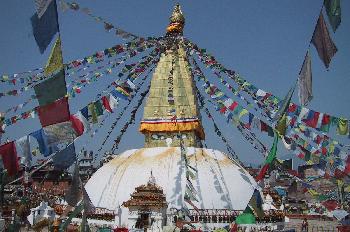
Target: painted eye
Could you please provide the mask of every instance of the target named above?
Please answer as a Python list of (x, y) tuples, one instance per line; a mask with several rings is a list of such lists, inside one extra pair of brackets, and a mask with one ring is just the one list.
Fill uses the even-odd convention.
[(153, 134), (152, 137), (152, 139), (156, 140), (160, 138), (159, 137), (157, 134)]

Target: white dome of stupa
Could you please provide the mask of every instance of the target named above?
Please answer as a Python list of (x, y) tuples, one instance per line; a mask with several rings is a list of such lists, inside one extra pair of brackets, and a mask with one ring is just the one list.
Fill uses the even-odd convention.
[[(116, 210), (121, 204), (129, 199), (135, 188), (148, 182), (151, 170), (157, 184), (163, 189), (168, 204), (168, 208), (175, 208), (180, 209), (183, 203), (186, 182), (185, 171), (185, 162), (181, 157), (181, 151), (179, 147), (156, 147), (152, 148), (147, 148), (128, 150), (118, 155), (95, 172), (87, 183), (85, 187), (93, 203), (97, 207), (106, 208), (110, 210)], [(192, 182), (197, 192), (197, 197), (200, 202), (193, 202), (199, 209), (223, 209), (244, 210), (256, 188), (259, 188), (252, 176), (236, 162), (229, 159), (227, 155), (217, 150), (209, 149), (188, 147), (186, 149), (188, 164), (198, 170), (196, 178)]]

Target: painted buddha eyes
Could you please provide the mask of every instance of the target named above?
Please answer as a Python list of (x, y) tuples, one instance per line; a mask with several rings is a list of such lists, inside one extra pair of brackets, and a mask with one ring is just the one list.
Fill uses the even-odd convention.
[[(170, 136), (168, 137), (161, 134), (152, 134), (151, 138), (154, 140), (164, 140), (168, 138), (172, 138)], [(174, 139), (186, 139), (187, 137), (187, 135), (185, 134), (177, 135), (179, 134), (173, 136)]]

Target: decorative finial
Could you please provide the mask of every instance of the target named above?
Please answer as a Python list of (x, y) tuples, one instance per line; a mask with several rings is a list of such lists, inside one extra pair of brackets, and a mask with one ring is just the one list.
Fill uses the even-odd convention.
[(177, 3), (174, 8), (173, 12), (170, 18), (168, 19), (170, 19), (170, 23), (180, 23), (185, 24), (185, 19), (183, 14), (181, 10), (181, 7), (179, 3)]
[(156, 184), (156, 180), (154, 176), (153, 177), (152, 168), (151, 170), (151, 174), (148, 181), (148, 184), (152, 184), (155, 185)]
[(169, 17), (170, 22), (169, 26), (167, 28), (167, 32), (170, 33), (182, 33), (185, 23), (185, 19), (183, 14), (181, 10), (181, 7), (179, 3), (178, 2), (175, 6), (171, 16)]

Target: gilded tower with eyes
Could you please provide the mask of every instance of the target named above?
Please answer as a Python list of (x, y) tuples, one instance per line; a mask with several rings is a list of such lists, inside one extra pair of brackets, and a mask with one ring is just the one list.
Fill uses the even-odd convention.
[(185, 23), (185, 18), (178, 3), (174, 8), (173, 12), (170, 18), (170, 22), (167, 28), (167, 37), (172, 39), (170, 44), (161, 55), (159, 62), (152, 77), (150, 90), (144, 110), (143, 120), (141, 121), (140, 130), (145, 136), (145, 147), (179, 147), (180, 143), (180, 135), (186, 147), (199, 147), (205, 135), (201, 124), (200, 115), (197, 105), (197, 100), (195, 95), (193, 78), (182, 40), (182, 34)]

